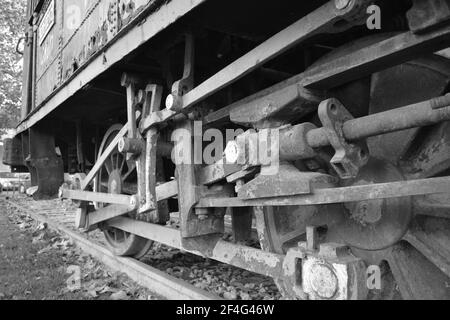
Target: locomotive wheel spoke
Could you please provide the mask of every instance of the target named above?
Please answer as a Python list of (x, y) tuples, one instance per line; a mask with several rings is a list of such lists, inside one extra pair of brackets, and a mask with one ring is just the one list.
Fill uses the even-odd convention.
[[(117, 146), (106, 160), (102, 166), (106, 169), (99, 172), (96, 185), (95, 192), (110, 192), (108, 193), (133, 195), (137, 193), (137, 183), (131, 178), (136, 178), (136, 167), (135, 162), (126, 162), (126, 155), (119, 153)], [(151, 247), (153, 242), (130, 233), (114, 228), (109, 228), (104, 230), (104, 234), (109, 247), (112, 252), (119, 256), (131, 256), (137, 259), (142, 258), (148, 251)], [(119, 125), (115, 125), (108, 130), (101, 145), (99, 152), (101, 154), (108, 146), (118, 133), (122, 130), (123, 126)], [(102, 207), (105, 205), (97, 202), (96, 207)]]
[(410, 179), (421, 179), (430, 178), (445, 172), (450, 168), (450, 161), (449, 157), (450, 151), (450, 123), (446, 122), (431, 128), (426, 128), (422, 129), (423, 134), (419, 140), (412, 144), (413, 147), (404, 158), (401, 163), (406, 175)]
[(126, 157), (122, 155), (122, 160), (119, 167), (119, 171), (122, 172), (123, 172), (124, 167), (126, 162)]
[(126, 181), (135, 170), (136, 168), (136, 166), (133, 162), (133, 164), (125, 174), (123, 174), (122, 179), (122, 181)]
[(450, 219), (450, 194), (440, 194), (436, 195), (433, 195), (425, 197), (421, 197), (414, 200), (414, 214), (417, 216), (425, 216), (438, 217)]
[(112, 167), (113, 169), (113, 167), (110, 162), (110, 158), (109, 158), (105, 161), (104, 166), (108, 174), (109, 176), (113, 170)]
[(122, 186), (122, 193), (128, 195), (133, 195), (137, 193), (138, 192), (137, 187), (135, 184), (131, 183), (124, 182)]
[(412, 246), (404, 241), (392, 248), (391, 252), (387, 255), (386, 259), (390, 267), (403, 298), (404, 299), (421, 299), (425, 300), (449, 298), (448, 277), (439, 269), (417, 250)]
[[(316, 206), (313, 215), (308, 208), (268, 208), (263, 210), (264, 226), (258, 228), (262, 249), (282, 253), (297, 245), (298, 241), (305, 241), (306, 226), (324, 226), (324, 233), (320, 241), (348, 245), (354, 254), (367, 264), (386, 265), (385, 282), (381, 291), (370, 290), (369, 297), (384, 299), (400, 296), (404, 299), (450, 299), (450, 193), (398, 198), (378, 202), (358, 203), (344, 203), (334, 206)], [(362, 168), (354, 184), (380, 183), (394, 181), (423, 179), (450, 175), (450, 121), (431, 126), (411, 129), (370, 138), (367, 142), (371, 156), (369, 163)], [(363, 91), (364, 81), (350, 84), (346, 88), (338, 89), (334, 93), (349, 110), (356, 117), (377, 113), (433, 98), (446, 93), (450, 79), (450, 62), (430, 57), (385, 70), (372, 76), (367, 91)], [(299, 298), (288, 289), (289, 282), (282, 279), (276, 282), (282, 292), (288, 293), (287, 298)], [(358, 108), (352, 106), (356, 95), (361, 95)], [(361, 109), (362, 104), (368, 109)]]
[(418, 250), (444, 273), (450, 278), (450, 233), (449, 235), (450, 227), (450, 220), (439, 218), (424, 218), (418, 226), (418, 224), (412, 227), (406, 235), (404, 239)]

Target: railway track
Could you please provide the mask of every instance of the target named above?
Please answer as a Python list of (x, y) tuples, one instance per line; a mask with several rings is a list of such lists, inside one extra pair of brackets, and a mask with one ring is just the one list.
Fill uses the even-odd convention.
[[(36, 202), (24, 196), (16, 194), (12, 197), (1, 195), (0, 200), (19, 211), (28, 215), (38, 222), (47, 224), (49, 228), (57, 231), (71, 239), (75, 245), (88, 254), (114, 271), (123, 273), (140, 285), (169, 300), (219, 300), (224, 298), (234, 300), (242, 299), (249, 300), (272, 300), (279, 299), (280, 295), (271, 279), (239, 269), (180, 252), (176, 250), (155, 244), (149, 254), (140, 260), (115, 256), (106, 248), (103, 234), (98, 231), (87, 234), (81, 233), (73, 227), (76, 210), (69, 201), (62, 202), (58, 200)], [(187, 277), (185, 271), (192, 269), (191, 278)], [(205, 285), (201, 279), (206, 279), (209, 284)], [(220, 274), (225, 276), (221, 279), (216, 276)], [(245, 285), (241, 282), (248, 281)], [(174, 274), (169, 275), (167, 271)]]

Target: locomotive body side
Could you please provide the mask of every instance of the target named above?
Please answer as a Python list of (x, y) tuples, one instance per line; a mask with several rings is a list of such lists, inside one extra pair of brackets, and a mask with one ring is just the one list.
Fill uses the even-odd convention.
[[(24, 94), (22, 115), (23, 121), (18, 127), (19, 133), (28, 129), (61, 105), (85, 85), (128, 55), (139, 46), (204, 1), (200, 0), (187, 2), (167, 0), (102, 0), (88, 1), (66, 0), (43, 0), (28, 4), (34, 7), (30, 21), (33, 31), (28, 35), (30, 50), (25, 52), (25, 72), (30, 75), (24, 85)], [(138, 28), (139, 23), (147, 24)], [(148, 28), (149, 23), (152, 27)]]

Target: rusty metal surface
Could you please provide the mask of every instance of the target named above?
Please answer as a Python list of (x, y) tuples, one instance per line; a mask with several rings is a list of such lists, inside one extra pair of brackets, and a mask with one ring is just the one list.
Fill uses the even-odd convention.
[(431, 28), (436, 26), (449, 20), (450, 18), (450, 1), (446, 0), (413, 0), (413, 6), (407, 14), (409, 25), (411, 30), (416, 33), (425, 32)]
[(244, 185), (239, 189), (238, 194), (239, 198), (245, 200), (265, 198), (285, 196), (289, 196), (309, 194), (313, 193), (313, 189), (320, 188), (333, 187), (337, 181), (334, 177), (323, 174), (311, 172), (301, 172), (294, 166), (287, 163), (280, 164), (277, 174), (272, 174), (268, 175), (262, 174)]

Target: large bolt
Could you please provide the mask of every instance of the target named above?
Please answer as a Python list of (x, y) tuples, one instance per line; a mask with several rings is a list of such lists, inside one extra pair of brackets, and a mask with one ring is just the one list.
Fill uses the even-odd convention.
[(138, 196), (134, 195), (130, 197), (130, 209), (134, 210), (138, 209), (141, 202), (140, 201)]
[(312, 266), (310, 272), (309, 278), (311, 287), (318, 296), (323, 299), (332, 299), (335, 295), (338, 289), (338, 279), (336, 275), (332, 269), (328, 266), (324, 264), (317, 263)]
[(224, 154), (225, 152), (225, 158), (227, 163), (230, 164), (236, 164), (238, 161), (240, 155), (239, 146), (237, 142), (235, 141), (231, 141), (227, 144)]
[(143, 140), (139, 139), (121, 138), (118, 144), (118, 149), (120, 153), (130, 153), (134, 155), (137, 155), (142, 153), (142, 152), (145, 148), (145, 144)]
[(181, 111), (183, 106), (183, 104), (182, 97), (174, 94), (169, 94), (166, 99), (166, 100), (165, 104), (167, 109), (173, 111)]
[(341, 10), (342, 10), (348, 7), (352, 0), (335, 0), (335, 5), (336, 9)]

